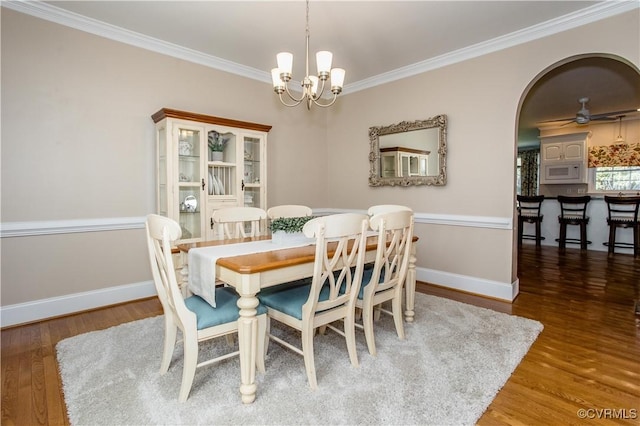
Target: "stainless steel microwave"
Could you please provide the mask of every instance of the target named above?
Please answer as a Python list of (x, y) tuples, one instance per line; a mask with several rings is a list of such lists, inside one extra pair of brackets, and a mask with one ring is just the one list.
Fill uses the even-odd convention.
[(585, 164), (582, 162), (562, 162), (554, 164), (550, 163), (542, 164), (542, 170), (540, 184), (564, 184), (587, 183), (587, 176)]

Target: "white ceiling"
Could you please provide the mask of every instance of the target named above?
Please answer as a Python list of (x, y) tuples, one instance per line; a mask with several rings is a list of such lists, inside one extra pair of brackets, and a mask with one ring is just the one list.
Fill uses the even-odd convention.
[[(334, 66), (346, 69), (345, 94), (537, 38), (640, 7), (638, 0), (617, 2), (603, 1), (334, 1), (313, 0), (310, 4), (310, 72), (315, 73), (315, 50), (331, 50), (334, 55)], [(87, 31), (264, 81), (270, 81), (269, 70), (276, 66), (275, 54), (285, 50), (294, 53), (294, 80), (299, 80), (304, 74), (305, 1), (63, 1), (29, 2), (5, 0), (3, 6)], [(640, 84), (637, 76), (620, 75), (598, 65), (570, 70), (540, 84), (522, 109), (521, 128), (533, 128), (537, 121), (574, 116), (580, 105), (576, 99), (585, 96), (592, 98), (589, 106), (592, 114), (640, 107)]]

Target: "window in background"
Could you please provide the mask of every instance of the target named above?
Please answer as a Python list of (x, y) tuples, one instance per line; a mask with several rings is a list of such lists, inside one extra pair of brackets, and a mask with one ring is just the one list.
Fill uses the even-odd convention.
[(640, 166), (612, 166), (610, 167), (599, 167), (590, 169), (591, 177), (590, 182), (593, 186), (594, 192), (601, 192), (612, 191), (616, 192), (633, 191), (640, 191)]

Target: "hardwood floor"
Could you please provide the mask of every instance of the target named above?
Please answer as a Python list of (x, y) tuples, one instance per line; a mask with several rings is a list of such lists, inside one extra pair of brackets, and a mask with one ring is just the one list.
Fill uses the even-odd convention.
[[(619, 254), (609, 258), (605, 252), (582, 252), (570, 248), (561, 256), (557, 248), (525, 244), (519, 257), (520, 294), (513, 304), (483, 298), (420, 283), (418, 291), (537, 320), (543, 323), (545, 328), (515, 371), (478, 422), (482, 425), (499, 424), (519, 425), (556, 424), (640, 424), (640, 317), (634, 313), (634, 304), (640, 297), (640, 258)], [(55, 355), (55, 344), (64, 338), (163, 313), (159, 302), (154, 298), (115, 306), (33, 324), (6, 329), (1, 332), (1, 359), (2, 425), (68, 424)], [(581, 409), (585, 410), (587, 420), (580, 417)]]

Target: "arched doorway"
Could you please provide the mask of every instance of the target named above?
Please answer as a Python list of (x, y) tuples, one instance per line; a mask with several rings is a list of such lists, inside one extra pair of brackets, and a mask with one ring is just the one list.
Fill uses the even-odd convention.
[[(634, 109), (640, 107), (640, 71), (633, 63), (619, 56), (600, 53), (593, 53), (573, 56), (554, 63), (536, 75), (523, 92), (520, 99), (516, 127), (516, 144), (518, 150), (539, 148), (539, 139), (538, 122), (549, 121), (573, 117), (580, 108), (579, 98), (589, 97), (589, 107), (591, 114), (600, 114), (617, 111)], [(512, 274), (515, 280), (517, 276), (517, 256), (514, 256)], [(513, 235), (514, 247), (517, 251), (517, 229), (514, 229)], [(548, 243), (553, 242), (557, 236), (549, 236)], [(551, 217), (545, 220), (556, 220)]]

